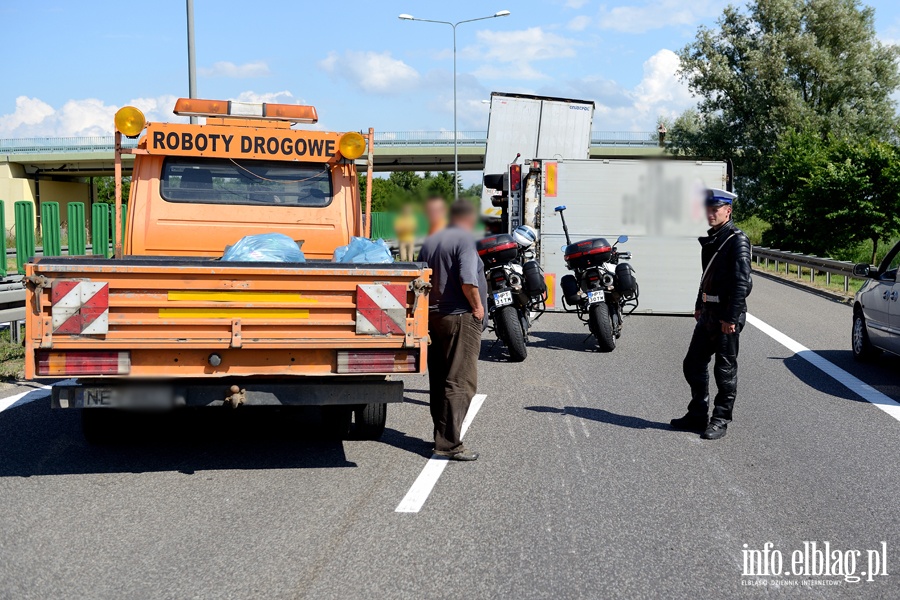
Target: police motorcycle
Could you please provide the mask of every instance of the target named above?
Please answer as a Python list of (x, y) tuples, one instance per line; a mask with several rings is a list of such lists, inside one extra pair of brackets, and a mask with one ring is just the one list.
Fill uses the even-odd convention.
[(567, 244), (562, 249), (567, 268), (575, 273), (561, 277), (560, 283), (563, 293), (563, 307), (568, 312), (576, 312), (581, 320), (587, 323), (591, 333), (596, 339), (601, 352), (612, 352), (621, 334), (624, 316), (633, 312), (638, 306), (639, 288), (634, 275), (634, 270), (629, 263), (620, 260), (631, 260), (631, 253), (617, 250), (618, 244), (627, 242), (628, 237), (622, 234), (612, 246), (605, 238), (594, 238), (575, 243), (571, 242), (564, 215), (565, 205), (554, 208), (561, 218)]
[(503, 233), (483, 238), (477, 242), (477, 252), (484, 262), (488, 296), (488, 310), (494, 332), (507, 347), (511, 362), (523, 362), (527, 356), (526, 339), (532, 322), (543, 313), (548, 294), (543, 272), (536, 259), (535, 247), (538, 240), (538, 233), (533, 227), (523, 225), (515, 229), (511, 234)]

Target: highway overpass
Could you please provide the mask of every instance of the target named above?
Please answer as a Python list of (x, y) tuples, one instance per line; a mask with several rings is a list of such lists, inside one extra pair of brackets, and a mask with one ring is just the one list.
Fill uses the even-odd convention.
[[(46, 201), (92, 203), (95, 193), (92, 178), (113, 175), (114, 136), (59, 137), (0, 139), (0, 199), (6, 202), (7, 223), (13, 223), (13, 202), (26, 199), (36, 203)], [(453, 131), (402, 131), (398, 132), (375, 132), (375, 171), (452, 171), (454, 162)], [(591, 158), (659, 156), (662, 152), (656, 132), (611, 132), (597, 131), (592, 134)], [(479, 171), (483, 169), (487, 135), (485, 131), (459, 131), (458, 138), (459, 167), (461, 171)], [(133, 155), (124, 155), (123, 160), (126, 174), (130, 171)], [(126, 140), (126, 145), (136, 145), (134, 140)]]
[[(95, 136), (91, 137), (75, 137), (0, 139), (0, 163), (20, 165), (28, 176), (80, 178), (112, 174), (114, 136)], [(437, 171), (453, 169), (453, 133), (445, 131), (414, 131), (410, 132), (375, 132), (375, 171)], [(591, 158), (658, 155), (662, 152), (655, 132), (598, 132), (592, 134)], [(460, 170), (474, 171), (483, 170), (486, 142), (486, 131), (459, 131), (458, 142)], [(124, 156), (126, 164), (133, 160), (133, 156)], [(134, 145), (134, 141), (126, 140), (126, 145)]]

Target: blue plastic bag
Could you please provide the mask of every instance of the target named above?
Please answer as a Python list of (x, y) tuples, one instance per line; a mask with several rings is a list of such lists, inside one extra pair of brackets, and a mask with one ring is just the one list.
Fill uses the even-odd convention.
[(286, 235), (278, 233), (269, 233), (245, 236), (233, 245), (227, 248), (221, 260), (227, 262), (283, 262), (290, 263), (305, 262), (305, 256), (296, 242)]
[(389, 263), (393, 262), (393, 257), (389, 248), (382, 238), (375, 241), (360, 237), (352, 237), (350, 243), (347, 245), (339, 247), (334, 251), (333, 258), (333, 262), (344, 263), (361, 263), (372, 264)]

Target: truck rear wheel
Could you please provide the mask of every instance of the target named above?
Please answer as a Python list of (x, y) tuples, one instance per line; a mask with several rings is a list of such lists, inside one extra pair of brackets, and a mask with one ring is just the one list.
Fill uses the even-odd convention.
[(332, 405), (330, 406), (323, 406), (321, 409), (322, 420), (325, 437), (332, 439), (343, 439), (348, 436), (352, 418), (352, 407), (343, 405)]
[(115, 410), (108, 408), (89, 408), (80, 410), (81, 424), (82, 432), (85, 439), (90, 445), (100, 445), (109, 443), (115, 441), (119, 432), (119, 428), (116, 423), (118, 415)]
[(386, 403), (372, 403), (359, 406), (355, 409), (355, 436), (361, 439), (372, 440), (376, 440), (380, 439), (384, 431), (386, 423)]

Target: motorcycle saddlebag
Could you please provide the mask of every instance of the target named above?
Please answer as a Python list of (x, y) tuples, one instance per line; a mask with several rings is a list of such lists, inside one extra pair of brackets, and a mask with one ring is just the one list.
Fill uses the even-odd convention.
[(500, 234), (492, 236), (486, 237), (480, 240), (476, 244), (477, 252), (482, 259), (486, 267), (490, 267), (505, 264), (515, 260), (518, 254), (518, 245), (512, 236), (508, 234)]
[(570, 245), (565, 248), (564, 257), (568, 267), (571, 269), (585, 269), (592, 266), (598, 266), (606, 262), (610, 259), (612, 252), (611, 244), (604, 238), (593, 238)]
[(578, 306), (580, 288), (579, 287), (578, 282), (574, 275), (568, 274), (561, 278), (560, 283), (566, 303), (571, 306)]
[(545, 295), (547, 291), (547, 287), (542, 269), (537, 261), (533, 260), (526, 262), (523, 266), (523, 272), (525, 283), (525, 289), (530, 297), (541, 297)]
[(629, 263), (621, 263), (616, 266), (616, 290), (626, 298), (630, 298), (637, 295), (637, 284), (634, 275), (634, 271)]

